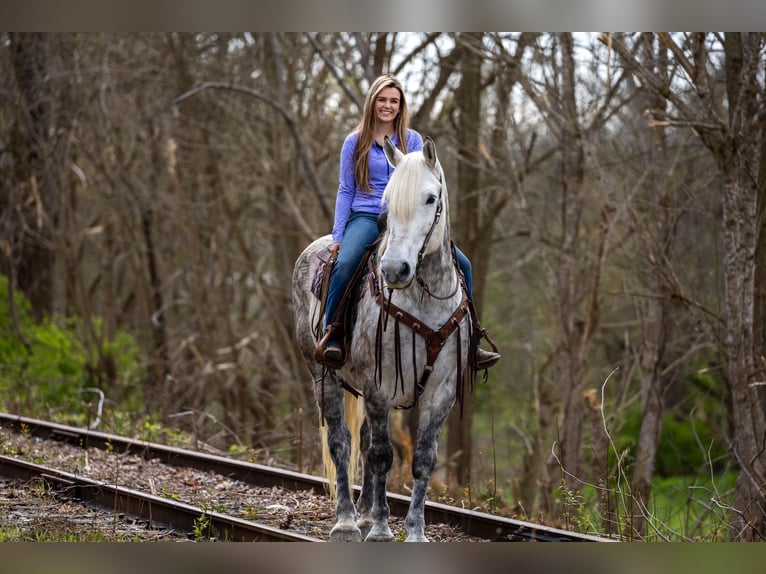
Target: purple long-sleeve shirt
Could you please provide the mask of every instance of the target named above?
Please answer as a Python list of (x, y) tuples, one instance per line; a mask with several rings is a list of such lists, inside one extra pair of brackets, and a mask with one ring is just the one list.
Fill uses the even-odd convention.
[[(383, 211), (383, 193), (393, 170), (386, 158), (382, 147), (374, 141), (370, 150), (368, 162), (369, 174), (370, 192), (364, 191), (356, 182), (354, 171), (354, 152), (356, 148), (359, 133), (355, 131), (346, 137), (341, 150), (339, 178), (339, 186), (336, 199), (335, 214), (332, 236), (333, 242), (340, 242), (343, 237), (348, 219), (352, 210), (378, 214)], [(423, 150), (423, 139), (417, 131), (408, 129), (407, 134), (407, 152)], [(395, 134), (392, 140), (394, 144), (399, 143)]]

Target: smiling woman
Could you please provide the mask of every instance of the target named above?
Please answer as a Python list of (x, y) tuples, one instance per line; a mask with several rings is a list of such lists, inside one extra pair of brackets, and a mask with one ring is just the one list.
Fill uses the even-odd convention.
[[(354, 131), (346, 137), (341, 152), (338, 188), (331, 244), (329, 250), (333, 268), (325, 308), (325, 332), (315, 351), (316, 360), (328, 368), (337, 368), (347, 361), (347, 336), (343, 333), (341, 301), (368, 245), (372, 244), (379, 234), (378, 218), (387, 206), (383, 194), (395, 170), (384, 154), (383, 144), (386, 137), (402, 154), (423, 150), (423, 137), (416, 131), (409, 128), (410, 117), (408, 104), (402, 84), (394, 75), (384, 74), (375, 79), (366, 94), (362, 118)], [(458, 248), (457, 253), (458, 262), (470, 293), (472, 289), (472, 271), (470, 262)], [(479, 368), (489, 368), (500, 358), (499, 354), (478, 349)]]

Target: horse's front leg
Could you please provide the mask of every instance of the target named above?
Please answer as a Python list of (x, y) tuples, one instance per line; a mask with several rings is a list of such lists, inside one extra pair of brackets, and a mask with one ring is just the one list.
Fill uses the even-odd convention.
[[(369, 530), (364, 541), (393, 541), (394, 537), (388, 523), (390, 511), (387, 501), (387, 476), (393, 462), (393, 450), (389, 435), (388, 424), (389, 405), (385, 398), (379, 397), (365, 397), (366, 419), (369, 426), (369, 444), (366, 450), (365, 471), (365, 483), (362, 487), (368, 489), (367, 496), (371, 495), (372, 503), (368, 516), (362, 515), (362, 523), (365, 528), (369, 525)], [(365, 493), (363, 490), (361, 503), (363, 507), (369, 502), (364, 500)]]
[(421, 404), (421, 413), (419, 418), (417, 438), (412, 464), (413, 486), (410, 505), (405, 521), (406, 538), (404, 542), (428, 542), (424, 532), (425, 521), (424, 516), (424, 509), (428, 484), (436, 463), (438, 442), (442, 425), (454, 402), (454, 393), (448, 393), (439, 400), (435, 400), (426, 408)]
[(324, 409), (324, 416), (327, 427), (327, 439), (330, 456), (336, 470), (337, 491), (336, 522), (330, 533), (330, 541), (347, 542), (358, 542), (362, 540), (361, 533), (356, 524), (356, 511), (351, 497), (348, 471), (350, 458), (351, 442), (350, 433), (345, 421), (343, 402), (343, 391), (340, 386), (329, 374), (325, 380)]

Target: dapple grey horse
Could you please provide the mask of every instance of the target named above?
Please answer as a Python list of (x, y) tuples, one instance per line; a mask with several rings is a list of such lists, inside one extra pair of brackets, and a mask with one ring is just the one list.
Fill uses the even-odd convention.
[[(383, 196), (388, 209), (387, 228), (371, 260), (369, 276), (364, 279), (351, 334), (349, 360), (338, 370), (325, 369), (313, 359), (317, 340), (312, 324), (318, 316), (320, 302), (311, 289), (322, 252), (332, 243), (329, 234), (312, 242), (297, 259), (293, 275), (293, 301), (297, 340), (313, 380), (315, 396), (326, 433), (325, 438), (337, 480), (336, 523), (330, 533), (330, 541), (390, 541), (395, 539), (388, 522), (389, 512), (386, 495), (387, 476), (394, 457), (388, 427), (390, 409), (418, 406), (418, 429), (412, 464), (413, 483), (411, 501), (405, 523), (406, 541), (427, 541), (424, 532), (424, 509), (427, 487), (436, 463), (438, 441), (443, 423), (462, 390), (463, 377), (469, 370), (469, 349), (472, 345), (471, 316), (464, 281), (456, 266), (451, 245), (447, 187), (433, 141), (426, 137), (423, 150), (404, 155), (386, 138), (384, 145), (385, 154), (394, 171)], [(355, 507), (350, 488), (349, 462), (352, 457), (352, 434), (347, 423), (344, 402), (356, 400), (347, 388), (364, 398), (364, 421), (360, 430), (363, 469), (362, 490)]]

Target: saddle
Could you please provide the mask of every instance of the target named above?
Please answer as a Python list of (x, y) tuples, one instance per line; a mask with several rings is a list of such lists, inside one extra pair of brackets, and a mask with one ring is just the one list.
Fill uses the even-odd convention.
[[(329, 330), (325, 337), (334, 332), (340, 336), (342, 351), (342, 359), (338, 364), (325, 365), (334, 369), (341, 368), (348, 360), (350, 344), (350, 336), (355, 318), (357, 303), (361, 296), (361, 290), (364, 286), (362, 279), (366, 275), (367, 265), (371, 255), (377, 248), (382, 239), (387, 226), (387, 210), (378, 215), (377, 222), (378, 235), (374, 242), (366, 247), (365, 252), (349, 282), (332, 319), (328, 326)], [(320, 341), (323, 335), (323, 320), (325, 315), (327, 296), (334, 266), (334, 261), (330, 259), (330, 250), (324, 250), (317, 254), (320, 261), (315, 273), (312, 283), (312, 292), (321, 301), (318, 316), (315, 322), (313, 332), (315, 340)]]
[[(370, 256), (376, 249), (382, 237), (382, 232), (373, 243), (367, 246), (365, 252), (345, 290), (334, 315), (328, 327), (331, 332), (339, 336), (343, 352), (343, 358), (338, 364), (326, 365), (336, 369), (342, 367), (348, 360), (350, 344), (350, 336), (356, 316), (357, 304), (365, 284), (363, 280), (367, 272)], [(317, 256), (320, 262), (316, 269), (311, 288), (312, 292), (320, 301), (319, 312), (313, 327), (314, 338), (318, 341), (323, 337), (323, 327), (328, 291), (334, 267), (334, 260), (330, 259), (329, 250), (323, 250)]]

